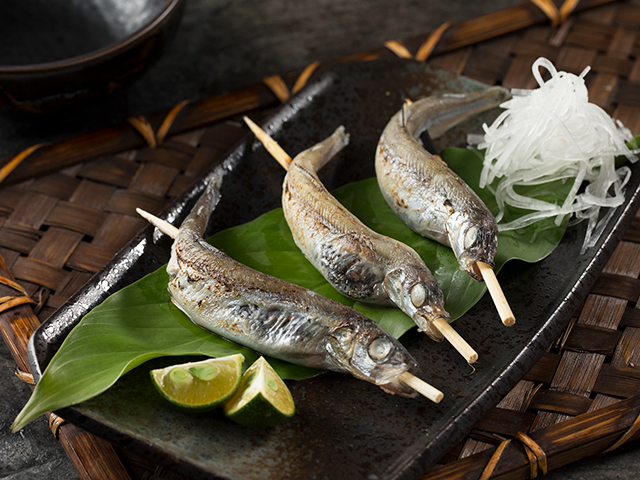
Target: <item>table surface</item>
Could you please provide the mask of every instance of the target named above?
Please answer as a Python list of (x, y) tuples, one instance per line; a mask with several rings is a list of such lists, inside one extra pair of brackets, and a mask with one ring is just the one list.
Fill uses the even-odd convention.
[[(257, 83), (266, 76), (298, 70), (315, 61), (325, 61), (376, 48), (391, 39), (404, 39), (430, 31), (447, 21), (458, 22), (519, 4), (521, 0), (500, 0), (469, 2), (462, 0), (435, 1), (431, 0), (294, 0), (187, 0), (185, 15), (177, 35), (162, 58), (132, 84), (107, 99), (55, 119), (11, 114), (0, 110), (0, 157), (18, 152), (36, 143), (56, 141), (121, 123), (130, 116), (165, 111), (185, 99), (198, 100)], [(0, 478), (53, 480), (79, 478), (42, 416), (18, 434), (2, 436), (29, 397), (29, 389), (14, 376), (15, 364), (4, 342), (0, 344)], [(635, 479), (640, 469), (640, 443), (636, 441), (622, 447), (611, 454), (588, 459), (551, 472), (545, 478), (554, 480), (569, 479)]]

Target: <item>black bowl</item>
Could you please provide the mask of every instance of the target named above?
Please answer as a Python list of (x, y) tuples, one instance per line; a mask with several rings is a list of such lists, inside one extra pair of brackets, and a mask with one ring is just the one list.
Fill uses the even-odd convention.
[(13, 106), (23, 110), (42, 112), (80, 105), (114, 91), (156, 59), (174, 35), (182, 17), (185, 0), (3, 0), (0, 9), (0, 29), (3, 39), (0, 49), (0, 106)]

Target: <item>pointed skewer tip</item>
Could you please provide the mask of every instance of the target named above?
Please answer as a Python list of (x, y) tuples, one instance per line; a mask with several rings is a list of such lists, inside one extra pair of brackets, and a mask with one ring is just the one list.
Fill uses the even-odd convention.
[(278, 143), (256, 124), (252, 120), (245, 116), (243, 118), (246, 123), (254, 134), (276, 161), (287, 171), (292, 160), (291, 158)]
[(179, 229), (167, 222), (139, 208), (136, 208), (136, 212), (154, 226), (167, 235), (172, 238), (176, 238)]

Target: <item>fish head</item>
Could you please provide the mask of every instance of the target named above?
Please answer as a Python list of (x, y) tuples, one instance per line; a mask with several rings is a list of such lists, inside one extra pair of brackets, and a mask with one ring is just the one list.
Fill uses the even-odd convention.
[(422, 263), (417, 263), (413, 265), (405, 265), (388, 273), (384, 281), (384, 287), (391, 300), (406, 314), (411, 317), (418, 327), (419, 331), (424, 332), (436, 341), (440, 341), (444, 338), (432, 324), (437, 318), (444, 318), (448, 321), (450, 316), (445, 310), (443, 293), (427, 266)]
[(355, 377), (380, 386), (384, 391), (405, 396), (414, 396), (416, 391), (397, 380), (403, 373), (416, 366), (416, 362), (402, 344), (375, 324), (368, 322), (355, 322), (350, 324), (343, 324), (329, 334), (333, 359)]
[(452, 215), (448, 223), (448, 227), (450, 243), (461, 269), (466, 271), (474, 280), (483, 281), (477, 265), (479, 261), (494, 267), (494, 259), (497, 248), (498, 227), (493, 216), (480, 211), (477, 215), (469, 215), (466, 211), (464, 215)]

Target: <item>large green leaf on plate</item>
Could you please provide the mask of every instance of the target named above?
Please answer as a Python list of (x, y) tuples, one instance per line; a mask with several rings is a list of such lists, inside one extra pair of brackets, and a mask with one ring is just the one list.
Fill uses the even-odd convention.
[[(246, 366), (257, 357), (254, 353), (219, 338), (195, 325), (171, 303), (167, 289), (168, 276), (163, 267), (111, 296), (88, 314), (68, 336), (44, 373), (29, 401), (17, 418), (12, 428), (18, 430), (40, 414), (82, 402), (106, 390), (128, 371), (148, 360), (159, 356), (190, 355), (222, 356), (240, 351), (247, 359)], [(304, 257), (295, 244), (281, 210), (276, 209), (251, 222), (221, 232), (210, 239), (211, 243), (247, 266), (303, 286), (355, 308), (377, 322), (391, 334), (398, 337), (414, 326), (410, 318), (396, 308), (387, 308), (357, 303), (338, 294)], [(371, 228), (408, 244), (418, 252), (428, 265), (445, 294), (447, 308), (454, 319), (459, 318), (481, 298), (485, 291), (484, 284), (476, 282), (460, 269), (452, 252), (449, 248), (415, 234), (400, 221), (386, 204), (373, 178), (339, 188), (333, 193), (341, 202)], [(562, 238), (567, 222), (556, 228), (552, 220), (546, 220), (521, 230), (501, 233), (496, 260), (496, 270), (512, 258), (534, 263), (547, 256)], [(496, 210), (495, 198), (488, 190), (480, 191), (477, 187), (483, 158), (478, 152), (461, 149), (446, 149), (441, 156), (467, 183), (479, 193), (489, 208)], [(299, 379), (314, 375), (318, 371), (273, 360), (273, 366), (283, 378)], [(550, 196), (564, 197), (571, 186), (570, 182), (535, 187), (530, 193), (543, 197)], [(516, 217), (521, 212), (508, 212)]]

